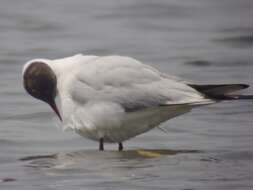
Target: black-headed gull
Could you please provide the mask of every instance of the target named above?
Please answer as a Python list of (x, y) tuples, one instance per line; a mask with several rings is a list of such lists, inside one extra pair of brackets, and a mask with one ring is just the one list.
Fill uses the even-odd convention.
[[(46, 59), (38, 59), (32, 60), (25, 64), (23, 68), (23, 85), (27, 92), (32, 96), (49, 104), (63, 123), (63, 127), (72, 129), (82, 136), (94, 140), (99, 141), (99, 151), (104, 149), (104, 142), (118, 143), (119, 150), (123, 150), (123, 146), (122, 142), (145, 132), (172, 118), (190, 111), (193, 107), (214, 103), (222, 100), (249, 99), (253, 96), (231, 95), (231, 92), (243, 89), (250, 86), (246, 84), (204, 85), (189, 84), (185, 81), (160, 72), (159, 71), (132, 58), (120, 56), (85, 56), (80, 54), (74, 56), (61, 59), (52, 60)], [(60, 100), (59, 111), (55, 102), (56, 95)]]

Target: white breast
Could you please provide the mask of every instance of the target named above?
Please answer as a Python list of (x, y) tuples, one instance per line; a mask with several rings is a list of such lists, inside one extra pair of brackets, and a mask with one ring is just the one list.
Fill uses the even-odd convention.
[(104, 138), (104, 142), (122, 142), (145, 132), (155, 127), (161, 123), (167, 120), (190, 111), (191, 107), (186, 105), (182, 106), (178, 105), (147, 109), (142, 111), (126, 113), (123, 108), (119, 105), (114, 103), (104, 102), (91, 102), (80, 108), (74, 113), (71, 118), (65, 127), (71, 128), (81, 135), (87, 138), (98, 141), (100, 138)]

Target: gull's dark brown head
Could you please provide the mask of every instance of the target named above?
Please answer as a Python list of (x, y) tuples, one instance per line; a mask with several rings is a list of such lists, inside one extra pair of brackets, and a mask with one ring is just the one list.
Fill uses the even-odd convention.
[(58, 110), (55, 102), (55, 98), (57, 93), (57, 78), (55, 74), (51, 68), (45, 63), (41, 61), (34, 61), (27, 66), (23, 72), (23, 83), (24, 87), (29, 94), (35, 98), (36, 98), (45, 102), (48, 103), (61, 120), (63, 120), (62, 119)]

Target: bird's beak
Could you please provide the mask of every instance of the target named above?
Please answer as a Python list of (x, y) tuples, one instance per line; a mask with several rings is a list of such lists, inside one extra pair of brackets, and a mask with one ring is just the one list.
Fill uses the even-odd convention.
[(62, 121), (62, 118), (60, 114), (56, 105), (55, 101), (54, 100), (50, 102), (49, 103), (50, 107), (52, 108), (61, 121)]

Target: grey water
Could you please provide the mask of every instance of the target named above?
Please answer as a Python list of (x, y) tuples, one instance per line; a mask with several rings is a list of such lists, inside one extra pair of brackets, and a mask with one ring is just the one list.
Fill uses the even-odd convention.
[[(0, 5), (0, 141), (0, 189), (37, 190), (76, 189), (171, 189), (176, 190), (225, 189), (253, 189), (253, 101), (249, 100), (228, 102), (224, 102), (196, 109), (189, 113), (169, 121), (162, 125), (166, 132), (156, 129), (125, 142), (125, 152), (116, 152), (117, 145), (106, 145), (107, 152), (98, 152), (98, 143), (82, 138), (70, 131), (64, 132), (60, 129), (58, 120), (47, 105), (28, 96), (22, 88), (21, 70), (24, 63), (32, 58), (45, 58), (54, 59), (73, 55), (78, 53), (103, 55), (116, 54), (132, 56), (164, 72), (181, 77), (187, 80), (199, 83), (247, 83), (253, 85), (253, 1), (246, 0), (118, 0), (94, 1), (90, 0), (54, 1), (45, 0), (23, 1), (14, 0), (6, 1), (1, 0)], [(253, 87), (243, 92), (247, 94), (253, 94)]]

